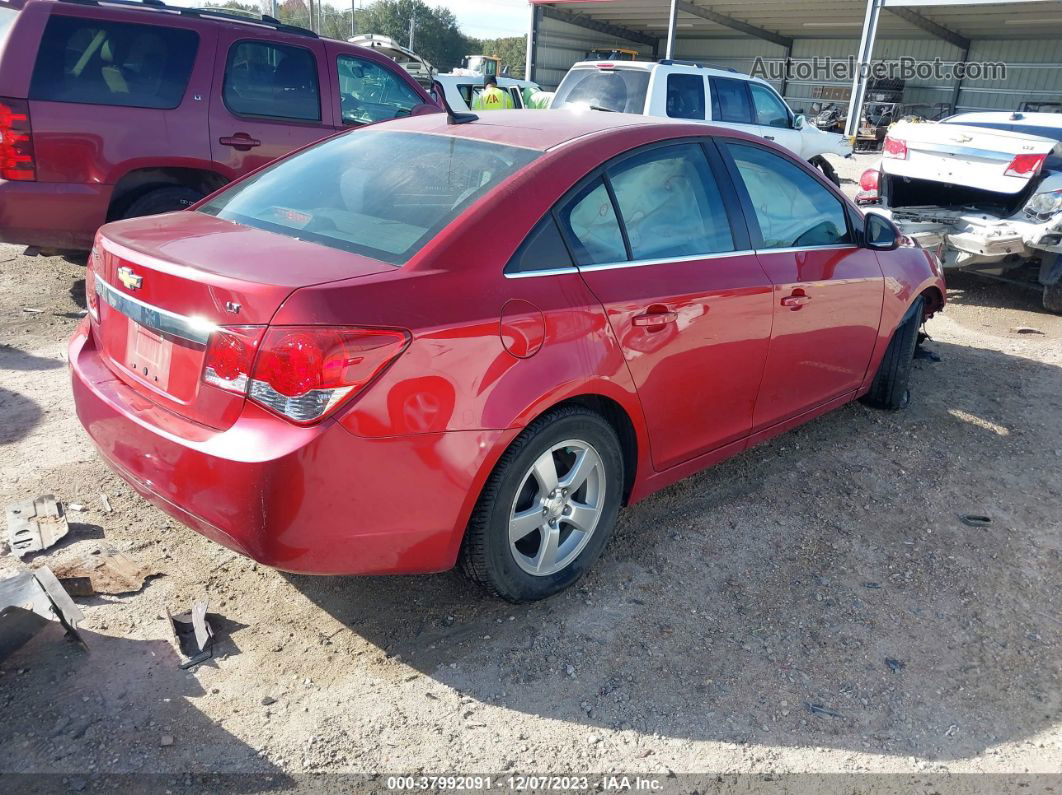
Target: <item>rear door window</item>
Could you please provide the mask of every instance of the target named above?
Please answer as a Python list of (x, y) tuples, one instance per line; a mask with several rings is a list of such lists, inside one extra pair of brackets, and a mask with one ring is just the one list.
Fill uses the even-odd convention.
[(729, 78), (710, 77), (709, 82), (711, 94), (712, 120), (737, 123), (753, 123), (753, 115), (747, 88), (747, 81), (737, 80)]
[(320, 94), (315, 54), (306, 48), (256, 41), (239, 41), (230, 48), (224, 77), (223, 96), (225, 104), (232, 113), (245, 116), (289, 119), (301, 121), (321, 121)]
[(52, 14), (43, 34), (31, 82), (30, 99), (37, 100), (162, 109), (174, 109), (181, 103), (195, 60), (199, 42), (199, 35), (192, 30), (146, 25), (111, 22)]
[(520, 246), (506, 267), (504, 272), (508, 274), (518, 274), (571, 269), (574, 265), (562, 238), (552, 212), (540, 221)]
[(763, 248), (813, 247), (851, 243), (844, 207), (841, 201), (815, 178), (782, 156), (753, 145), (728, 143), (727, 147), (750, 198), (763, 240)]
[(419, 94), (394, 72), (371, 60), (341, 54), (337, 59), (342, 115), (344, 124), (366, 124), (410, 115), (413, 107), (424, 102)]
[(640, 114), (644, 111), (646, 95), (650, 75), (647, 70), (623, 69), (618, 68), (602, 69), (571, 69), (563, 79), (556, 93), (551, 108), (589, 107), (609, 111)]
[(627, 261), (628, 257), (623, 237), (611, 198), (604, 181), (598, 177), (578, 191), (559, 211), (559, 219), (562, 227), (572, 245), (574, 255), (578, 265), (608, 264)]
[(701, 120), (705, 120), (705, 88), (703, 78), (698, 75), (673, 73), (667, 76), (666, 110), (668, 117)]
[(734, 249), (726, 208), (702, 150), (697, 144), (652, 149), (623, 161), (608, 171), (634, 260), (661, 259), (730, 251)]

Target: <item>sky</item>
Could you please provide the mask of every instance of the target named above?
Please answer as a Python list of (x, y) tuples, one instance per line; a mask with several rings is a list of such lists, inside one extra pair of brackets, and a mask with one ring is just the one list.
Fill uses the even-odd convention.
[[(433, 7), (444, 6), (454, 13), (463, 32), (477, 38), (491, 38), (522, 35), (527, 32), (529, 21), (529, 8), (527, 0), (425, 0), (426, 4)], [(323, 0), (327, 5), (340, 9), (349, 9), (351, 0)], [(169, 0), (172, 4), (187, 6), (203, 5), (199, 0)], [(352, 0), (358, 6), (368, 5), (372, 0)]]

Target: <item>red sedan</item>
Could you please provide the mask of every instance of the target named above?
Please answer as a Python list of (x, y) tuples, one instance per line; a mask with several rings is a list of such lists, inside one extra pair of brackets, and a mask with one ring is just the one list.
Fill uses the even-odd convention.
[(591, 566), (612, 534), (619, 508), (858, 397), (886, 409), (903, 408), (918, 328), (946, 299), (938, 262), (879, 216), (864, 216), (815, 171), (777, 146), (734, 131), (618, 113), (496, 112), (486, 119), (452, 125), (443, 113), (410, 118), (330, 138), (236, 182), (187, 211), (109, 224), (100, 230), (86, 276), (90, 315), (69, 344), (78, 417), (108, 462), (141, 494), (193, 529), (262, 563), (290, 571), (327, 574), (427, 573), (455, 566), (506, 600), (534, 600), (566, 588)]

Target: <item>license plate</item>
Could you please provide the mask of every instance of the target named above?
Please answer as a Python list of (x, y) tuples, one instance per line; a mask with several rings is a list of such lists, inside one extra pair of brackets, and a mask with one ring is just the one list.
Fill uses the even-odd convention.
[(141, 379), (164, 391), (168, 390), (173, 342), (135, 322), (129, 321), (127, 348), (128, 367)]

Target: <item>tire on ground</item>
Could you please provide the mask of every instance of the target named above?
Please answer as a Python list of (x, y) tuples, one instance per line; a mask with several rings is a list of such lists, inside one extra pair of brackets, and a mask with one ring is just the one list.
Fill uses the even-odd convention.
[(121, 214), (121, 218), (130, 218), (146, 216), (172, 211), (183, 210), (203, 198), (204, 194), (192, 188), (184, 186), (166, 186), (150, 190), (135, 199)]
[(910, 401), (909, 384), (915, 350), (923, 317), (924, 298), (918, 297), (911, 306), (900, 325), (895, 331), (878, 369), (869, 391), (863, 399), (865, 403), (874, 407), (893, 411), (905, 408)]
[[(534, 601), (550, 596), (572, 585), (592, 566), (612, 534), (620, 507), (624, 476), (623, 454), (616, 432), (606, 420), (595, 412), (580, 406), (564, 406), (548, 412), (529, 425), (502, 455), (489, 478), (472, 513), (462, 544), (458, 566), (464, 575), (494, 594), (515, 603)], [(600, 517), (585, 547), (566, 567), (550, 575), (540, 576), (525, 572), (516, 561), (509, 542), (509, 520), (520, 489), (534, 462), (551, 447), (567, 440), (575, 440), (589, 444), (598, 452), (605, 474), (605, 484)]]

